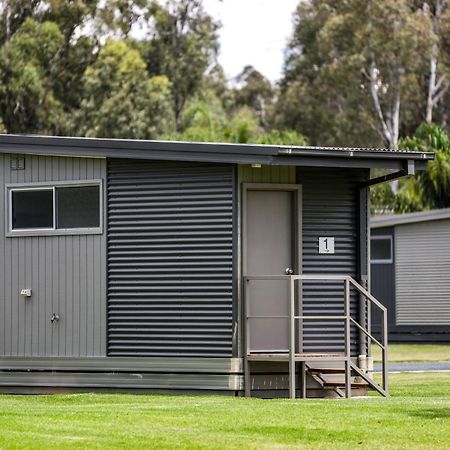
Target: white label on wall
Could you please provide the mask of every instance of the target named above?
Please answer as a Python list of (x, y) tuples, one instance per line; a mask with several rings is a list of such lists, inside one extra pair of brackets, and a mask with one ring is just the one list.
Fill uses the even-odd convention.
[(319, 237), (319, 254), (334, 254), (335, 252), (335, 241), (334, 237)]

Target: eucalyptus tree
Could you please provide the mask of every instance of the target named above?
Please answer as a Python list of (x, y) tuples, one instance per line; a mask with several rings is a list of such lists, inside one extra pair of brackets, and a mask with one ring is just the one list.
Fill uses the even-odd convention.
[(154, 139), (163, 133), (167, 133), (173, 128), (174, 118), (171, 107), (171, 84), (165, 75), (159, 75), (150, 77), (147, 72), (146, 65), (138, 51), (132, 48), (124, 40), (108, 40), (101, 50), (95, 63), (88, 67), (82, 79), (84, 90), (81, 104), (76, 116), (76, 130), (77, 134), (95, 137), (130, 138), (139, 139)]
[(234, 95), (234, 102), (236, 107), (249, 106), (256, 114), (262, 127), (268, 127), (268, 113), (274, 99), (275, 91), (270, 81), (260, 72), (248, 64), (236, 78), (237, 87), (233, 89)]
[(6, 131), (11, 133), (52, 132), (60, 128), (63, 109), (62, 104), (54, 95), (51, 77), (51, 68), (64, 39), (57, 25), (52, 22), (39, 23), (29, 17), (20, 26), (9, 39), (0, 49), (0, 119), (3, 123)]
[(279, 103), (279, 115), (281, 122), (305, 132), (316, 142), (329, 143), (333, 137), (339, 143), (365, 145), (383, 144), (393, 148), (397, 147), (401, 132), (412, 130), (421, 122), (418, 105), (421, 101), (422, 95), (419, 77), (423, 68), (423, 61), (427, 59), (432, 38), (432, 29), (430, 19), (423, 6), (407, 0), (347, 0), (339, 2), (332, 0), (307, 0), (300, 3), (295, 16), (294, 32), (289, 45)]
[(219, 26), (204, 9), (202, 0), (170, 0), (166, 2), (152, 1), (147, 9), (146, 14), (149, 26), (148, 34), (140, 44), (140, 50), (147, 65), (148, 72), (151, 76), (158, 75), (165, 75), (170, 81), (172, 85), (172, 96), (174, 113), (178, 130), (181, 131), (182, 125), (182, 112), (189, 98), (193, 97), (200, 89), (208, 71), (215, 63), (218, 47), (218, 40), (217, 31)]
[(443, 100), (450, 87), (450, 0), (435, 0), (433, 1), (424, 3), (424, 7), (431, 17), (433, 34), (429, 52), (428, 89), (426, 107), (426, 121), (430, 124), (433, 120), (433, 111)]

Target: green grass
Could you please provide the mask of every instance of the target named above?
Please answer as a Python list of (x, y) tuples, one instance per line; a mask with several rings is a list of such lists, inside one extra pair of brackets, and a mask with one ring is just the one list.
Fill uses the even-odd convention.
[(387, 449), (442, 449), (450, 447), (450, 375), (445, 373), (397, 374), (391, 376), (391, 398), (384, 399), (376, 397), (344, 400), (265, 400), (212, 396), (132, 395), (124, 394), (75, 394), (48, 396), (0, 396), (0, 448), (103, 448), (253, 448), (294, 447), (328, 449), (354, 448)]
[[(450, 345), (440, 344), (389, 344), (388, 351), (388, 356), (389, 362), (405, 362), (446, 361), (450, 361)], [(381, 352), (378, 347), (373, 346), (373, 352), (374, 360), (378, 362), (381, 360)]]

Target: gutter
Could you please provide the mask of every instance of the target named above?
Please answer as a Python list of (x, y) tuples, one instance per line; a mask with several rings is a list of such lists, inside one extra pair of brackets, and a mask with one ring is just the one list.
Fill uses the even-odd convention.
[(330, 157), (331, 156), (335, 157), (358, 158), (379, 158), (383, 159), (385, 158), (417, 160), (434, 160), (435, 156), (434, 153), (428, 152), (393, 151), (394, 150), (376, 150), (346, 149), (336, 148), (336, 150), (326, 150), (314, 151), (314, 146), (309, 149), (288, 148), (288, 149), (283, 148), (278, 150), (278, 156), (305, 156), (305, 155)]

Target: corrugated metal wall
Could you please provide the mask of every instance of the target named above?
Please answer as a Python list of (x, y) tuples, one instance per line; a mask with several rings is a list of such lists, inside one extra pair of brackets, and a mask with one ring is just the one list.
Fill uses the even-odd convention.
[[(297, 182), (303, 185), (303, 274), (325, 274), (350, 275), (357, 279), (358, 273), (358, 183), (367, 178), (368, 172), (363, 170), (341, 169), (297, 168)], [(305, 283), (303, 287), (303, 311), (305, 315), (343, 315), (343, 290), (342, 283)], [(328, 321), (304, 321), (304, 350), (310, 352), (342, 352), (344, 347), (343, 322)], [(335, 255), (321, 255), (318, 251), (318, 239), (320, 237), (335, 237)], [(358, 320), (359, 296), (352, 292), (351, 301), (351, 315)], [(358, 334), (352, 326), (352, 355), (358, 355)]]
[(108, 160), (108, 354), (112, 356), (231, 356), (233, 331), (233, 219), (234, 169), (231, 165), (173, 162), (152, 162), (125, 160)]
[[(104, 356), (106, 351), (106, 235), (43, 236), (37, 237), (5, 237), (5, 220), (3, 216), (0, 221), (0, 356)], [(25, 156), (25, 170), (10, 170), (10, 154), (0, 154), (0, 211), (6, 211), (5, 198), (5, 184), (12, 183), (45, 182), (71, 180), (100, 179), (106, 177), (106, 161), (102, 159), (90, 159), (59, 157)], [(33, 294), (30, 299), (21, 298), (20, 293), (21, 288), (32, 288)], [(60, 314), (60, 321), (51, 324), (50, 320), (52, 313)]]
[(404, 225), (396, 227), (395, 235), (396, 271), (395, 277), (396, 287), (396, 325), (450, 325), (450, 220), (435, 221)]

